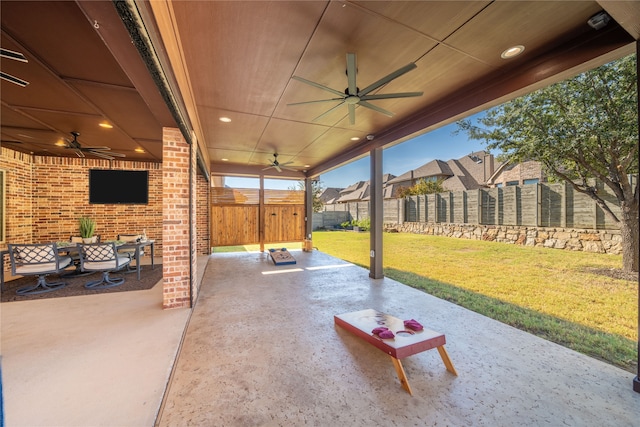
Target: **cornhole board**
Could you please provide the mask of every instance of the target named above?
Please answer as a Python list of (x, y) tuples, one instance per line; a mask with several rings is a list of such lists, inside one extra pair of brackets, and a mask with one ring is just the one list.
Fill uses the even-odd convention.
[(275, 265), (279, 265), (296, 264), (295, 258), (288, 252), (286, 248), (280, 249), (269, 249), (269, 253)]
[[(424, 328), (420, 331), (415, 331), (405, 328), (403, 320), (372, 309), (368, 309), (334, 316), (335, 324), (359, 337), (388, 354), (391, 358), (402, 387), (411, 395), (413, 394), (400, 359), (435, 348), (437, 349), (447, 370), (457, 376), (457, 373), (444, 346), (446, 342), (445, 334)], [(395, 337), (391, 339), (382, 339), (372, 333), (373, 329), (381, 326), (386, 327), (394, 333)]]

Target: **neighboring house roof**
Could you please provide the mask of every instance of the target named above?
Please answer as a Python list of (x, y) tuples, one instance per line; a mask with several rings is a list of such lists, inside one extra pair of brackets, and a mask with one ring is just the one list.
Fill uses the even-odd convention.
[[(447, 161), (437, 160), (433, 160), (418, 168), (401, 175), (389, 182), (392, 183), (398, 183), (405, 187), (409, 187), (422, 178), (439, 178), (443, 180), (443, 187), (452, 191), (475, 189), (484, 186), (487, 178), (487, 174), (491, 172), (493, 168), (493, 156), (484, 151), (477, 151), (458, 159), (454, 159)], [(448, 183), (446, 183), (454, 178), (456, 179)], [(490, 165), (485, 163), (490, 161)]]
[(451, 191), (451, 192), (467, 190), (469, 189), (463, 179), (463, 177), (457, 176), (453, 176), (443, 182), (443, 189), (446, 191)]
[[(361, 201), (369, 196), (369, 182), (360, 181), (355, 185), (351, 186), (346, 189), (342, 191), (340, 197), (334, 202), (338, 203), (342, 203), (356, 201)], [(354, 190), (348, 192), (345, 190), (354, 187)]]
[(365, 183), (365, 181), (359, 181), (347, 187), (340, 191), (340, 194), (343, 195), (353, 192), (357, 190), (362, 187)]
[[(402, 187), (409, 187), (422, 178), (435, 178), (443, 180), (443, 188), (447, 191), (459, 191), (475, 189), (485, 187), (494, 171), (494, 156), (484, 151), (477, 151), (463, 157), (446, 161), (438, 160), (433, 160), (415, 169), (396, 177), (387, 173), (383, 177), (383, 195), (385, 199), (394, 198), (398, 189)], [(369, 200), (370, 187), (368, 181), (359, 181), (340, 191), (340, 196), (332, 202), (341, 203)]]
[(412, 180), (417, 180), (421, 178), (436, 177), (441, 177), (452, 176), (453, 174), (449, 166), (446, 162), (439, 160), (433, 160), (414, 170), (405, 173), (389, 181), (389, 183), (404, 183), (409, 182)]
[(321, 203), (329, 204), (339, 196), (340, 192), (343, 189), (339, 188), (325, 188), (318, 198), (323, 202)]

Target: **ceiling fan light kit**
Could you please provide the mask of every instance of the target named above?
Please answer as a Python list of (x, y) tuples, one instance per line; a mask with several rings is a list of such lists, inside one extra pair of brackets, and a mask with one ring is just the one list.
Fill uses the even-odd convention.
[(286, 166), (295, 162), (291, 161), (287, 162), (284, 163), (280, 163), (277, 159), (278, 157), (278, 153), (273, 153), (274, 159), (270, 161), (270, 165), (262, 170), (264, 171), (273, 168), (277, 170), (277, 171), (281, 173), (283, 168), (284, 169), (292, 171), (296, 171), (297, 170), (290, 168), (284, 166)]
[(414, 97), (422, 96), (424, 92), (408, 92), (385, 94), (369, 94), (382, 87), (393, 80), (418, 67), (413, 63), (408, 64), (382, 78), (361, 90), (357, 86), (356, 78), (357, 70), (355, 53), (347, 53), (346, 57), (347, 67), (346, 71), (348, 87), (342, 92), (303, 78), (298, 76), (292, 76), (292, 79), (331, 93), (338, 97), (334, 98), (286, 104), (290, 106), (326, 102), (339, 102), (334, 106), (312, 120), (316, 122), (344, 104), (348, 107), (349, 118), (350, 124), (355, 125), (355, 107), (358, 105), (376, 111), (389, 117), (393, 117), (393, 113), (389, 111), (368, 102), (372, 100)]

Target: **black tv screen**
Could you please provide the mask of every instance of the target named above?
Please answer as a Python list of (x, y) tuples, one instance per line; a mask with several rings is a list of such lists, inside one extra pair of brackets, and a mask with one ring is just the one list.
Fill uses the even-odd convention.
[(113, 170), (89, 169), (89, 202), (93, 204), (148, 204), (148, 171), (128, 170)]

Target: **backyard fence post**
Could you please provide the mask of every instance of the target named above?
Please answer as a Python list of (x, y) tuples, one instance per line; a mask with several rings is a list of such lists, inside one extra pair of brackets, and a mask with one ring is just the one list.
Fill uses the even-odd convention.
[(542, 201), (542, 196), (541, 185), (539, 182), (537, 185), (536, 183), (536, 198), (537, 202), (536, 211), (536, 226), (539, 227), (541, 226)]
[(561, 208), (560, 206), (561, 212), (560, 211), (561, 220), (561, 225), (562, 229), (567, 227), (567, 182), (563, 180), (563, 187), (561, 196)]
[(483, 192), (481, 189), (477, 189), (477, 223), (479, 224), (483, 224), (482, 217), (483, 219), (482, 213), (483, 203), (482, 198)]

